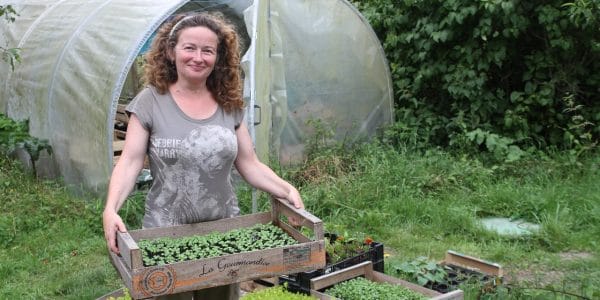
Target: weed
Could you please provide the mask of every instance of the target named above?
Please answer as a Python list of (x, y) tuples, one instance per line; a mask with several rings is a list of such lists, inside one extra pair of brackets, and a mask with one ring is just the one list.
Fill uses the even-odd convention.
[(52, 154), (52, 149), (47, 140), (34, 137), (29, 135), (29, 124), (28, 120), (19, 121), (15, 121), (0, 113), (0, 155), (12, 155), (16, 149), (24, 149), (29, 154), (31, 163), (33, 170), (33, 174), (37, 174), (35, 164), (39, 157), (42, 151), (46, 150), (48, 154)]

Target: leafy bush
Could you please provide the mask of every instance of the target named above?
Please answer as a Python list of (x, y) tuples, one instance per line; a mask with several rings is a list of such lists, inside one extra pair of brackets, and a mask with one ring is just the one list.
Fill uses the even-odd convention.
[(47, 140), (35, 138), (29, 135), (29, 125), (28, 120), (19, 121), (15, 121), (0, 113), (0, 155), (9, 155), (17, 149), (22, 148), (26, 150), (30, 156), (34, 174), (36, 174), (35, 169), (35, 163), (38, 159), (41, 152), (45, 150), (50, 154), (53, 152)]
[(445, 283), (447, 275), (447, 272), (435, 262), (429, 260), (425, 257), (419, 257), (412, 261), (404, 262), (394, 267), (396, 272), (408, 280), (423, 286), (439, 283)]
[(487, 0), (426, 0), (420, 1), (362, 0), (353, 2), (369, 21), (381, 40), (389, 61), (394, 84), (397, 122), (388, 132), (388, 142), (414, 144), (423, 147), (431, 144), (473, 151), (489, 151), (496, 160), (516, 160), (532, 149), (575, 149), (577, 153), (596, 147), (600, 132), (600, 92), (600, 1), (575, 0), (569, 4), (558, 0), (545, 1)]

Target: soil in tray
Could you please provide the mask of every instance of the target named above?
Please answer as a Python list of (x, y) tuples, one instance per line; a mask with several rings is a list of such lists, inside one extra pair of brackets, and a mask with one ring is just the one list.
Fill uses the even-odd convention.
[(297, 244), (298, 242), (277, 226), (270, 224), (258, 224), (251, 227), (237, 229), (222, 233), (218, 232), (211, 233), (207, 235), (176, 238), (160, 238), (149, 240), (139, 240), (138, 245), (141, 250), (143, 263), (145, 267), (169, 264), (185, 261), (215, 257), (231, 254), (275, 248)]

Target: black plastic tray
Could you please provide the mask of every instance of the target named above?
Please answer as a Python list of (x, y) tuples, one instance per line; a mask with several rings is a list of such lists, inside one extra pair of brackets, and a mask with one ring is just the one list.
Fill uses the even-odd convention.
[[(298, 292), (306, 294), (310, 294), (310, 280), (316, 277), (356, 265), (366, 261), (371, 261), (373, 265), (373, 270), (384, 273), (384, 246), (382, 243), (372, 242), (369, 250), (339, 262), (332, 264), (327, 264), (324, 268), (310, 271), (286, 275), (280, 276), (279, 279), (279, 284), (285, 284), (288, 290), (294, 292)], [(337, 234), (325, 233), (325, 237), (330, 239), (332, 242), (337, 238)]]

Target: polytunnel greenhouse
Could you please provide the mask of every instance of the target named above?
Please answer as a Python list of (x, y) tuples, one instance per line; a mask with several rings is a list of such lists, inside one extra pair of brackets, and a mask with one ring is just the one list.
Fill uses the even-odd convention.
[(393, 120), (391, 80), (383, 49), (370, 26), (355, 8), (346, 0), (223, 0), (203, 1), (127, 0), (0, 0), (0, 5), (10, 5), (19, 13), (14, 22), (0, 21), (0, 45), (5, 48), (20, 48), (21, 61), (12, 71), (7, 62), (1, 61), (0, 112), (15, 120), (29, 120), (31, 136), (48, 140), (53, 150), (51, 155), (43, 156), (37, 164), (67, 183), (93, 191), (103, 191), (108, 182), (113, 165), (115, 133), (115, 118), (119, 104), (126, 104), (143, 85), (140, 79), (143, 56), (157, 28), (172, 15), (181, 12), (215, 10), (221, 11), (235, 23), (245, 45), (243, 49), (244, 93), (247, 108), (246, 121), (261, 161), (276, 158), (285, 164), (297, 162), (303, 158), (305, 140), (312, 132), (310, 119), (335, 129), (335, 138), (350, 142), (373, 135), (377, 128)]

